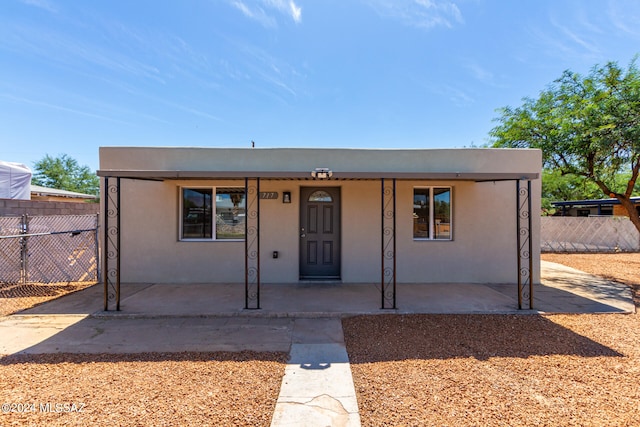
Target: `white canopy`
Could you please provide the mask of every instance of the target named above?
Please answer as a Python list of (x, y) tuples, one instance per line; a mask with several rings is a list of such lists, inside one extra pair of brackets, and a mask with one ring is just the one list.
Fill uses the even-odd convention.
[(0, 199), (11, 199), (30, 200), (30, 185), (32, 174), (31, 170), (26, 165), (12, 162), (7, 162), (0, 160)]

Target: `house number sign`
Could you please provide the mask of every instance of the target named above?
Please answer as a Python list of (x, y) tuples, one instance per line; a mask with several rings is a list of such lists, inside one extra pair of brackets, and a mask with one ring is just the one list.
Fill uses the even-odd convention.
[(260, 199), (278, 199), (279, 195), (279, 193), (277, 192), (260, 192)]

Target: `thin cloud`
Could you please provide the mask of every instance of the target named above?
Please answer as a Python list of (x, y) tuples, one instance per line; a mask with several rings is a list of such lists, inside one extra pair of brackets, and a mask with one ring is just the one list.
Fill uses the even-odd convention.
[(475, 104), (475, 98), (462, 89), (443, 82), (437, 84), (433, 82), (426, 83), (416, 79), (417, 84), (428, 92), (435, 95), (440, 98), (449, 102), (457, 107), (467, 107)]
[[(283, 91), (294, 97), (298, 95), (292, 84), (298, 80), (301, 76), (290, 64), (275, 57), (263, 49), (250, 44), (239, 42), (233, 42), (237, 49), (237, 51), (242, 53), (245, 58), (244, 66), (247, 71), (240, 74), (235, 70), (233, 76), (242, 78), (249, 80), (254, 77), (269, 83), (280, 91)], [(226, 63), (228, 71), (231, 70), (230, 65)]]
[(79, 115), (101, 120), (123, 124), (131, 125), (132, 123), (89, 112), (77, 109), (49, 103), (41, 101), (19, 97), (8, 94), (0, 94), (0, 97), (16, 102), (26, 104), (42, 107), (55, 110)]
[(620, 2), (610, 2), (607, 14), (613, 26), (624, 33), (632, 36), (636, 38), (640, 37), (640, 28), (638, 28), (638, 22), (640, 22), (640, 6), (636, 0), (632, 2), (624, 2), (621, 6)]
[(234, 1), (230, 4), (238, 9), (246, 18), (252, 19), (258, 22), (263, 26), (267, 28), (273, 28), (277, 27), (277, 23), (275, 19), (267, 14), (263, 8), (259, 7), (255, 7), (251, 8), (245, 4), (241, 1)]
[(117, 21), (105, 21), (99, 20), (100, 26), (110, 34), (110, 39), (118, 43), (120, 48), (116, 50), (120, 53), (127, 53), (129, 57), (137, 57), (141, 51), (148, 56), (153, 56), (168, 68), (182, 69), (186, 68), (206, 72), (210, 72), (210, 66), (207, 55), (194, 49), (187, 41), (180, 37), (166, 32), (145, 28), (133, 28)]
[(406, 25), (426, 29), (437, 27), (453, 28), (454, 25), (464, 23), (464, 18), (459, 8), (455, 2), (448, 0), (364, 0), (366, 4), (373, 8), (380, 16), (395, 19)]
[(229, 3), (237, 9), (246, 17), (256, 21), (267, 28), (273, 28), (277, 27), (277, 18), (272, 14), (277, 13), (289, 17), (297, 24), (301, 23), (302, 15), (302, 9), (292, 0), (255, 0), (248, 2), (241, 0), (233, 0)]
[[(506, 80), (505, 76), (500, 74), (496, 75), (493, 71), (484, 67), (472, 59), (462, 60), (463, 67), (467, 69), (471, 76), (479, 82), (490, 87), (503, 89), (509, 87), (503, 82)], [(473, 100), (469, 97), (467, 97), (469, 101)]]
[[(579, 19), (572, 25), (567, 25), (561, 24), (556, 18), (551, 17), (549, 21), (552, 27), (543, 29), (536, 26), (529, 30), (532, 37), (535, 43), (539, 44), (543, 51), (550, 57), (571, 58), (578, 58), (590, 61), (599, 60), (603, 54), (603, 49), (596, 41), (600, 30), (592, 25), (582, 25), (586, 22), (584, 16)], [(563, 21), (567, 21), (566, 17)]]
[(599, 48), (594, 44), (587, 40), (587, 34), (582, 34), (570, 28), (552, 20), (553, 26), (558, 29), (569, 45), (576, 45), (580, 49), (589, 53), (594, 54), (599, 54)]
[(298, 24), (301, 20), (301, 13), (302, 9), (292, 0), (287, 1), (281, 0), (263, 0), (265, 4), (266, 4), (278, 10), (282, 13), (289, 16)]
[(474, 78), (482, 82), (492, 82), (494, 78), (493, 73), (486, 69), (482, 67), (478, 64), (473, 62), (466, 63), (466, 68), (470, 71)]
[(25, 26), (9, 25), (0, 30), (0, 38), (0, 46), (4, 45), (7, 48), (18, 52), (46, 59), (51, 62), (59, 64), (73, 69), (77, 69), (87, 64), (91, 64), (110, 71), (133, 75), (158, 82), (164, 84), (165, 82), (157, 68), (141, 62), (133, 58), (111, 50), (106, 50), (95, 45), (84, 42), (55, 31), (46, 31)]
[(57, 13), (58, 9), (55, 7), (53, 3), (47, 0), (21, 0), (22, 3), (26, 5), (36, 7), (47, 11), (51, 13)]

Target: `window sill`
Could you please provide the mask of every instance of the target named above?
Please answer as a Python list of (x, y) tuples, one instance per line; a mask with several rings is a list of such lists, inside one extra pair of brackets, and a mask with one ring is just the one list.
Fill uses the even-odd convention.
[(179, 239), (178, 242), (245, 242), (245, 239)]

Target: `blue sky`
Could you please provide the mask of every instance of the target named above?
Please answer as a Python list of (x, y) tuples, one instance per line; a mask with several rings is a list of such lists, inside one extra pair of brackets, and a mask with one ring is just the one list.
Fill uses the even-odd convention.
[(249, 0), (124, 1), (2, 0), (0, 7), (0, 160), (25, 163), (30, 167), (45, 155), (67, 154), (96, 171), (99, 145), (250, 147), (252, 139), (258, 147), (465, 148), (485, 143), (498, 107), (520, 105), (523, 96), (534, 97), (566, 69), (586, 74), (593, 65), (614, 61), (625, 67), (640, 50), (640, 1), (632, 0)]

